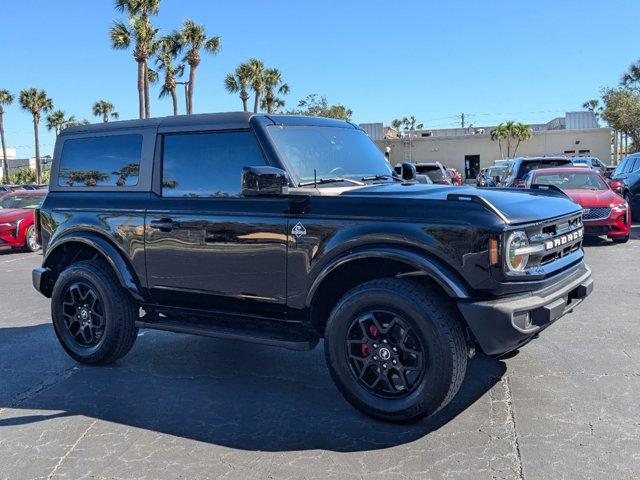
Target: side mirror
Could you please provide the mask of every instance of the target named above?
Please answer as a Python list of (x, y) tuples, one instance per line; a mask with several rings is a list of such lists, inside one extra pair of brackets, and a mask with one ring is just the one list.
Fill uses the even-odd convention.
[(278, 168), (267, 166), (252, 166), (243, 168), (241, 184), (243, 196), (277, 196), (287, 193), (289, 181), (287, 173), (283, 170)]
[(402, 164), (401, 169), (401, 175), (403, 180), (408, 181), (412, 181), (415, 179), (417, 170), (416, 169), (415, 164), (406, 162)]
[(610, 186), (612, 190), (619, 194), (621, 194), (623, 185), (619, 180), (614, 180), (610, 182)]

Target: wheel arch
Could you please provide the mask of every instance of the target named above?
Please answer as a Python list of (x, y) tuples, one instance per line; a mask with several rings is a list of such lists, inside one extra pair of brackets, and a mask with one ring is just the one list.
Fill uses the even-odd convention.
[(345, 293), (358, 284), (378, 278), (391, 277), (399, 277), (410, 278), (418, 282), (433, 285), (451, 299), (464, 299), (470, 297), (468, 288), (460, 277), (439, 261), (425, 254), (397, 247), (370, 247), (353, 250), (330, 261), (315, 278), (307, 295), (306, 306), (309, 312), (311, 324), (317, 331), (322, 331), (330, 313), (337, 300)]
[(76, 233), (66, 235), (56, 240), (47, 250), (43, 260), (43, 267), (47, 269), (48, 273), (46, 280), (42, 285), (43, 295), (50, 297), (55, 282), (60, 273), (68, 266), (78, 261), (93, 258), (101, 258), (109, 264), (121, 284), (136, 300), (144, 301), (139, 280), (132, 265), (115, 245), (105, 237), (95, 233), (88, 232)]

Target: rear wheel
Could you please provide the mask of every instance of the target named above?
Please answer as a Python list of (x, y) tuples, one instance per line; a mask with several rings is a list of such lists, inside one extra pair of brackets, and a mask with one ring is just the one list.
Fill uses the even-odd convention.
[(122, 287), (111, 269), (105, 262), (92, 260), (79, 262), (72, 265), (61, 273), (54, 287), (52, 295), (52, 318), (56, 334), (65, 351), (77, 361), (88, 364), (107, 364), (115, 361), (130, 351), (137, 337), (138, 329), (134, 326), (138, 315), (138, 305)]
[(462, 383), (466, 368), (468, 351), (458, 311), (435, 289), (422, 287), (408, 280), (390, 278), (368, 282), (351, 290), (341, 299), (332, 312), (325, 331), (325, 355), (332, 376), (342, 394), (353, 406), (373, 417), (394, 422), (413, 422), (435, 413), (452, 399)]
[(25, 243), (22, 249), (27, 252), (34, 252), (38, 251), (41, 247), (37, 240), (35, 226), (31, 225), (26, 232), (25, 239)]

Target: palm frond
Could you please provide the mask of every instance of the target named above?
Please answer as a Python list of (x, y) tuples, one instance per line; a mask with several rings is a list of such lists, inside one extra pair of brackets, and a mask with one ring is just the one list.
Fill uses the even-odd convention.
[(114, 23), (110, 30), (110, 37), (113, 49), (125, 49), (129, 47), (131, 43), (131, 33), (128, 26), (121, 22), (114, 22)]

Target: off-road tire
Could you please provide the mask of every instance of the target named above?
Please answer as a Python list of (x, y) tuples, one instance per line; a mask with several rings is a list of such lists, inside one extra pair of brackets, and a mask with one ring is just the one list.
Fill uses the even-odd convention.
[[(139, 306), (131, 296), (121, 285), (110, 266), (106, 262), (99, 260), (88, 260), (79, 262), (71, 265), (61, 273), (56, 282), (52, 293), (51, 306), (53, 323), (56, 334), (61, 344), (67, 353), (78, 362), (93, 365), (104, 365), (114, 362), (128, 353), (136, 341), (138, 330), (135, 325), (139, 310)], [(66, 326), (63, 314), (63, 300), (66, 290), (76, 282), (82, 282), (94, 287), (104, 305), (103, 317), (105, 321), (104, 331), (100, 340), (97, 345), (89, 347), (79, 345), (72, 340)]]
[[(338, 388), (347, 401), (364, 413), (378, 419), (400, 423), (414, 422), (434, 414), (449, 403), (457, 393), (464, 379), (468, 356), (468, 348), (464, 333), (463, 322), (455, 305), (440, 291), (433, 287), (424, 287), (407, 279), (386, 278), (371, 281), (353, 288), (340, 299), (332, 311), (325, 330), (325, 356), (332, 377)], [(382, 398), (369, 391), (359, 383), (349, 366), (346, 353), (348, 328), (361, 312), (371, 307), (391, 309), (400, 313), (416, 332), (422, 345), (426, 346), (426, 365), (422, 378), (404, 398)]]

